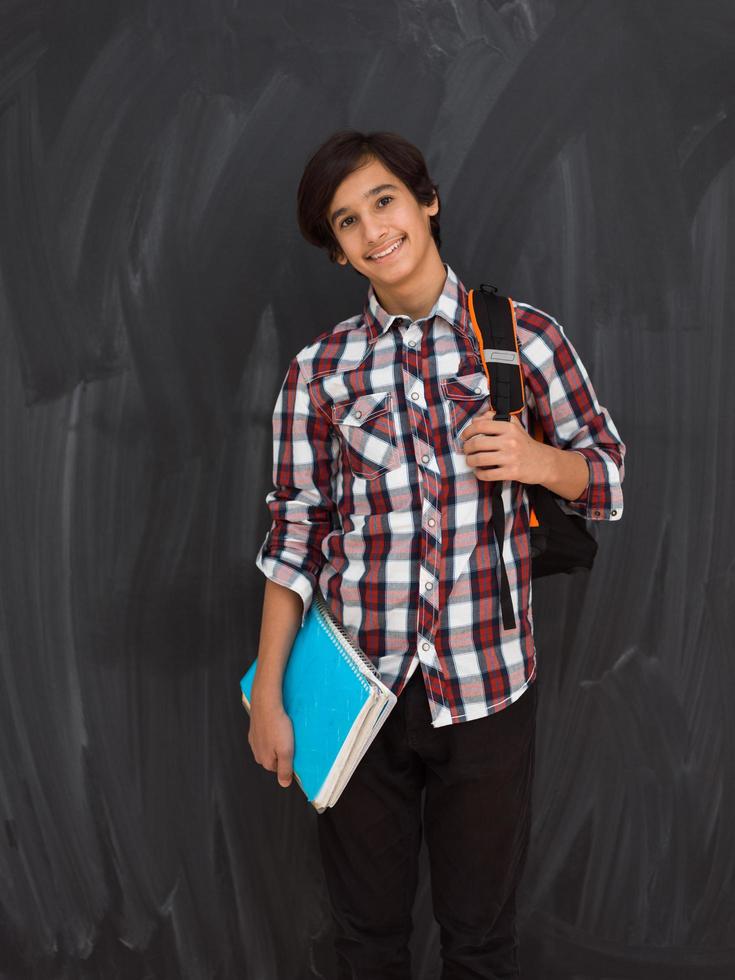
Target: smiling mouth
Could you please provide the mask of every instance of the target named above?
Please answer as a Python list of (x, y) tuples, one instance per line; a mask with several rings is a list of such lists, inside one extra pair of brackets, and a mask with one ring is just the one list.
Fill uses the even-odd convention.
[(384, 249), (384, 254), (374, 255), (369, 255), (367, 258), (372, 261), (381, 262), (397, 253), (401, 249), (402, 245), (405, 240), (405, 236), (403, 236), (385, 251)]

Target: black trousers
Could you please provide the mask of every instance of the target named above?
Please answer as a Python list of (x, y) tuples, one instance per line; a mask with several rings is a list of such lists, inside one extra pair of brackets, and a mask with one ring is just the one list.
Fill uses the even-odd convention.
[[(340, 980), (412, 980), (409, 945), (422, 835), (425, 831), (429, 858), (433, 912), (440, 927), (442, 980), (490, 980), (520, 976), (515, 913), (516, 890), (525, 862), (529, 839), (535, 744), (537, 681), (514, 703), (487, 717), (433, 729), (420, 665), (411, 677), (388, 718), (358, 766), (336, 804), (317, 816), (319, 845), (335, 927)], [(421, 797), (426, 787), (422, 826)]]

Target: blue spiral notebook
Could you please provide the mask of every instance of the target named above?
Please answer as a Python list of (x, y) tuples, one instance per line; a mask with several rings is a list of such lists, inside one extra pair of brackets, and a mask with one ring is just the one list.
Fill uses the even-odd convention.
[[(283, 705), (292, 722), (294, 737), (293, 773), (307, 798), (319, 813), (336, 803), (347, 782), (396, 703), (398, 697), (381, 681), (378, 671), (331, 613), (317, 584), (307, 615), (297, 633), (284, 671), (283, 686)], [(249, 711), (252, 686), (257, 667), (257, 657), (240, 681), (243, 706)]]

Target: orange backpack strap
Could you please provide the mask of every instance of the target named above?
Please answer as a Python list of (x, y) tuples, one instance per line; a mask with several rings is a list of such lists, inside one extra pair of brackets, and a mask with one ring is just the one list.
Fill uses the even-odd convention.
[(473, 329), (477, 338), (484, 370), (489, 380), (491, 403), (499, 419), (507, 420), (510, 415), (521, 415), (525, 402), (525, 388), (517, 336), (517, 327), (512, 299), (498, 295), (496, 288), (483, 283), (479, 290), (469, 290), (469, 310)]
[[(496, 410), (496, 418), (509, 421), (511, 415), (520, 416), (525, 405), (525, 383), (520, 358), (515, 311), (511, 298), (498, 295), (496, 287), (483, 283), (478, 290), (469, 290), (469, 308), (472, 325), (482, 355), (481, 360), (489, 382), (491, 406)], [(543, 432), (532, 412), (528, 412), (532, 436), (543, 442)], [(531, 527), (539, 527), (539, 522), (535, 510), (529, 500), (529, 519)], [(503, 510), (500, 498), (500, 485), (496, 483), (494, 497), (495, 510)], [(504, 612), (504, 626), (515, 620), (506, 608)], [(502, 552), (502, 539), (498, 542)]]

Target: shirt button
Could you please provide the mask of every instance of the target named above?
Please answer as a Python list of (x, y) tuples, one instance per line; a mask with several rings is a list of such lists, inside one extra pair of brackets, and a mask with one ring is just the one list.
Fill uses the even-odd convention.
[(477, 387), (474, 389), (475, 393), (481, 393), (481, 388), (479, 387)]
[(408, 346), (413, 347), (417, 346), (416, 345), (416, 341), (414, 340), (412, 340), (408, 342)]
[(617, 514), (617, 510), (613, 509), (611, 512), (611, 515), (614, 516)]
[(361, 417), (363, 413), (360, 411), (356, 411), (355, 413), (355, 417), (359, 418)]
[(435, 519), (431, 518), (428, 521), (428, 525), (433, 527), (436, 524)]
[(424, 463), (428, 463), (430, 460), (430, 456), (425, 454), (422, 456), (422, 460)]
[(429, 644), (425, 642), (422, 645), (422, 649), (425, 651), (429, 650)]
[(594, 513), (595, 516), (600, 516), (600, 512), (601, 513), (599, 510), (595, 510)]
[(416, 400), (419, 398), (419, 394), (417, 392), (413, 392), (411, 395), (412, 399)]
[(431, 590), (433, 587), (433, 583), (429, 581), (428, 580), (425, 584), (425, 589), (427, 590)]

